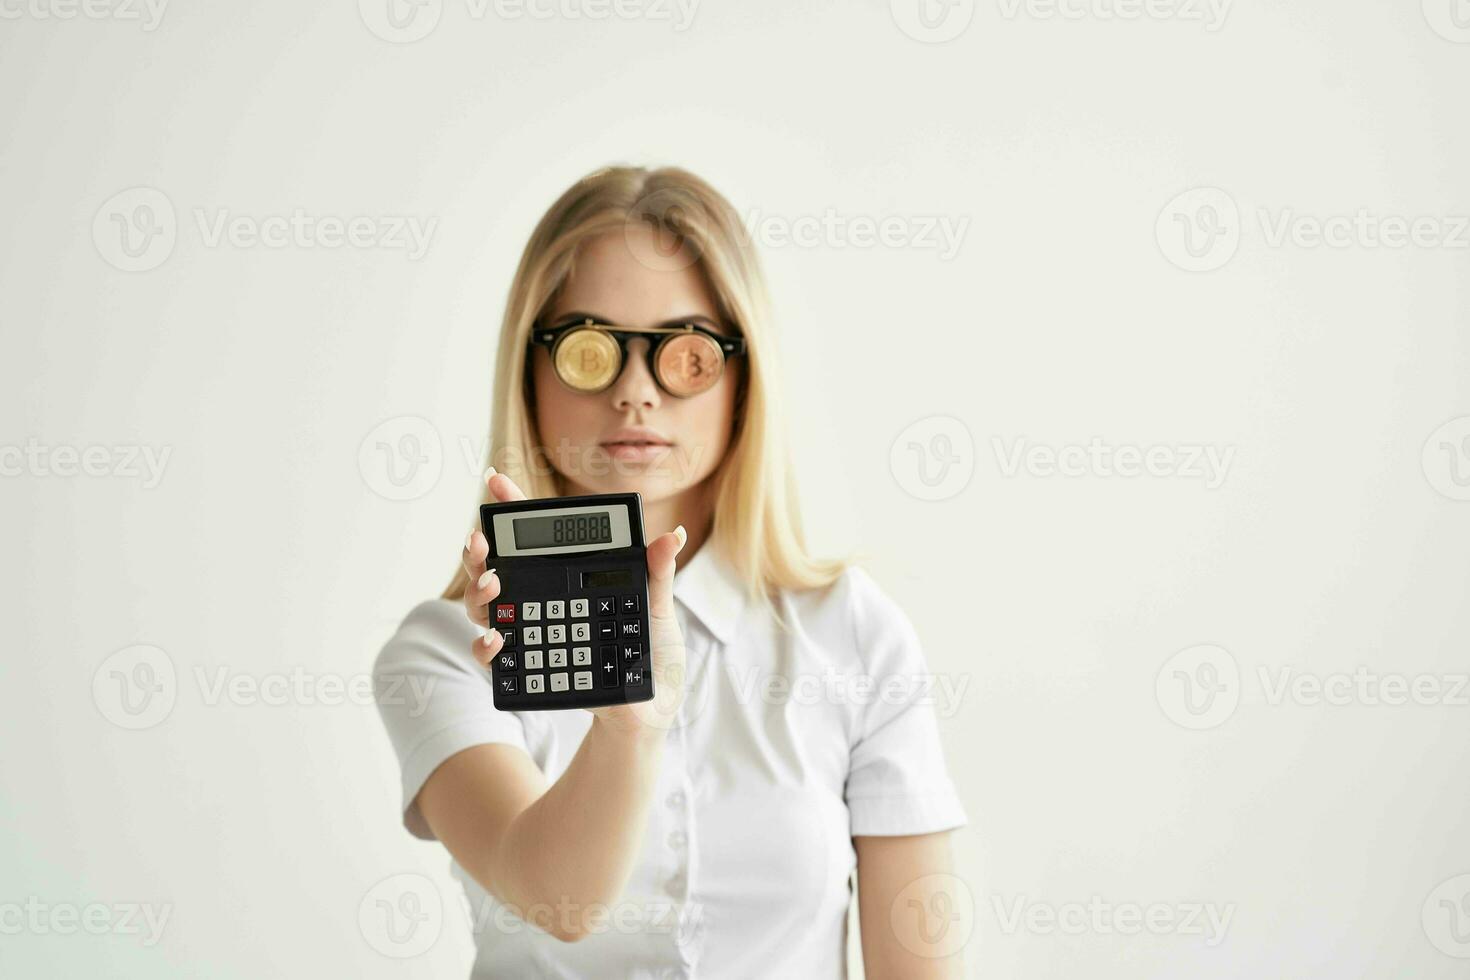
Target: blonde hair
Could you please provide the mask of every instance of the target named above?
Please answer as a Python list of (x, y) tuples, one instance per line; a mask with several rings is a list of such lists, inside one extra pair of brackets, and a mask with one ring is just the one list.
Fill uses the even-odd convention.
[[(497, 354), (491, 423), (490, 463), (513, 479), (529, 497), (563, 496), (563, 478), (551, 467), (537, 441), (527, 352), (530, 333), (570, 274), (580, 245), (600, 235), (625, 230), (629, 224), (647, 224), (688, 251), (707, 278), (723, 312), (745, 336), (747, 348), (732, 437), (723, 460), (712, 474), (714, 507), (710, 541), (727, 555), (752, 599), (774, 611), (773, 590), (823, 588), (840, 577), (850, 560), (814, 558), (805, 544), (792, 464), (784, 436), (776, 352), (765, 283), (752, 245), (735, 209), (701, 178), (679, 168), (650, 169), (618, 166), (595, 171), (568, 189), (541, 218), (524, 250), (509, 293)], [(469, 578), (461, 566), (442, 597), (462, 599)], [(482, 502), (493, 500), (487, 488)]]

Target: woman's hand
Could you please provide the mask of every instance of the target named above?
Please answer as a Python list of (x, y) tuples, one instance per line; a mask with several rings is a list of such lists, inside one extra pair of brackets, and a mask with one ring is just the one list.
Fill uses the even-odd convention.
[[(649, 588), (649, 648), (656, 697), (645, 702), (588, 709), (609, 732), (636, 738), (658, 739), (674, 725), (684, 696), (686, 655), (684, 641), (675, 614), (672, 590), (677, 556), (688, 538), (682, 526), (647, 543), (647, 557)], [(468, 618), (487, 632), (472, 643), (472, 655), (487, 669), (504, 644), (500, 633), (489, 621), (489, 608), (501, 592), (501, 583), (494, 569), (484, 570), (489, 544), (479, 529), (472, 530), (462, 554), (462, 563), (470, 579), (463, 598)], [(487, 486), (498, 501), (526, 500), (526, 496), (509, 477), (490, 469)]]

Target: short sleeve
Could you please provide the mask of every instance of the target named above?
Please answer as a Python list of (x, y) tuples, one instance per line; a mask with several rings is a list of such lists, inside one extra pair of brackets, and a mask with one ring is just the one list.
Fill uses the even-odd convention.
[(845, 793), (853, 836), (892, 836), (932, 833), (964, 826), (968, 820), (946, 766), (934, 706), (939, 686), (929, 671), (916, 632), (906, 614), (860, 567), (849, 568), (851, 611), (849, 617), (855, 628), (854, 641), (873, 689), (860, 711), (852, 745)]
[(466, 618), (461, 604), (442, 599), (423, 602), (410, 612), (376, 658), (373, 674), (375, 702), (401, 766), (403, 821), (408, 830), (422, 839), (435, 839), (415, 801), (427, 778), (448, 758), (467, 748), (484, 743), (505, 743), (528, 749), (520, 716), (494, 708), (490, 675), (473, 658), (469, 646), (480, 631)]

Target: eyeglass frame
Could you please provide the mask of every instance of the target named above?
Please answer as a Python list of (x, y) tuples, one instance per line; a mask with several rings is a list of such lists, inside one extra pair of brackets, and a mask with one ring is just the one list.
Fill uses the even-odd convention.
[[(662, 390), (674, 397), (697, 397), (697, 395), (680, 396), (666, 388), (658, 375), (656, 364), (657, 351), (672, 336), (698, 333), (709, 338), (721, 350), (721, 374), (730, 357), (747, 355), (746, 337), (721, 334), (700, 324), (689, 322), (676, 326), (652, 327), (648, 328), (624, 326), (598, 321), (589, 316), (580, 321), (569, 322), (553, 328), (533, 327), (527, 343), (528, 348), (544, 347), (552, 357), (553, 371), (561, 384), (570, 390), (585, 394), (596, 394), (613, 386), (628, 361), (627, 343), (638, 336), (661, 336), (665, 339), (650, 344), (647, 354), (649, 372)], [(593, 392), (568, 386), (554, 368), (556, 344), (569, 332), (577, 329), (594, 329), (610, 335), (620, 352), (621, 361), (619, 368), (607, 385)]]

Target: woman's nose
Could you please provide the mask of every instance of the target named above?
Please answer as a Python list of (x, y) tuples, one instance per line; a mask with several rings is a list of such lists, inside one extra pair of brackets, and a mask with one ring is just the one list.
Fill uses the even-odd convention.
[(623, 412), (631, 407), (656, 408), (661, 404), (661, 396), (656, 381), (649, 370), (648, 363), (649, 342), (645, 338), (637, 337), (629, 341), (622, 371), (611, 389), (611, 395), (614, 409)]

